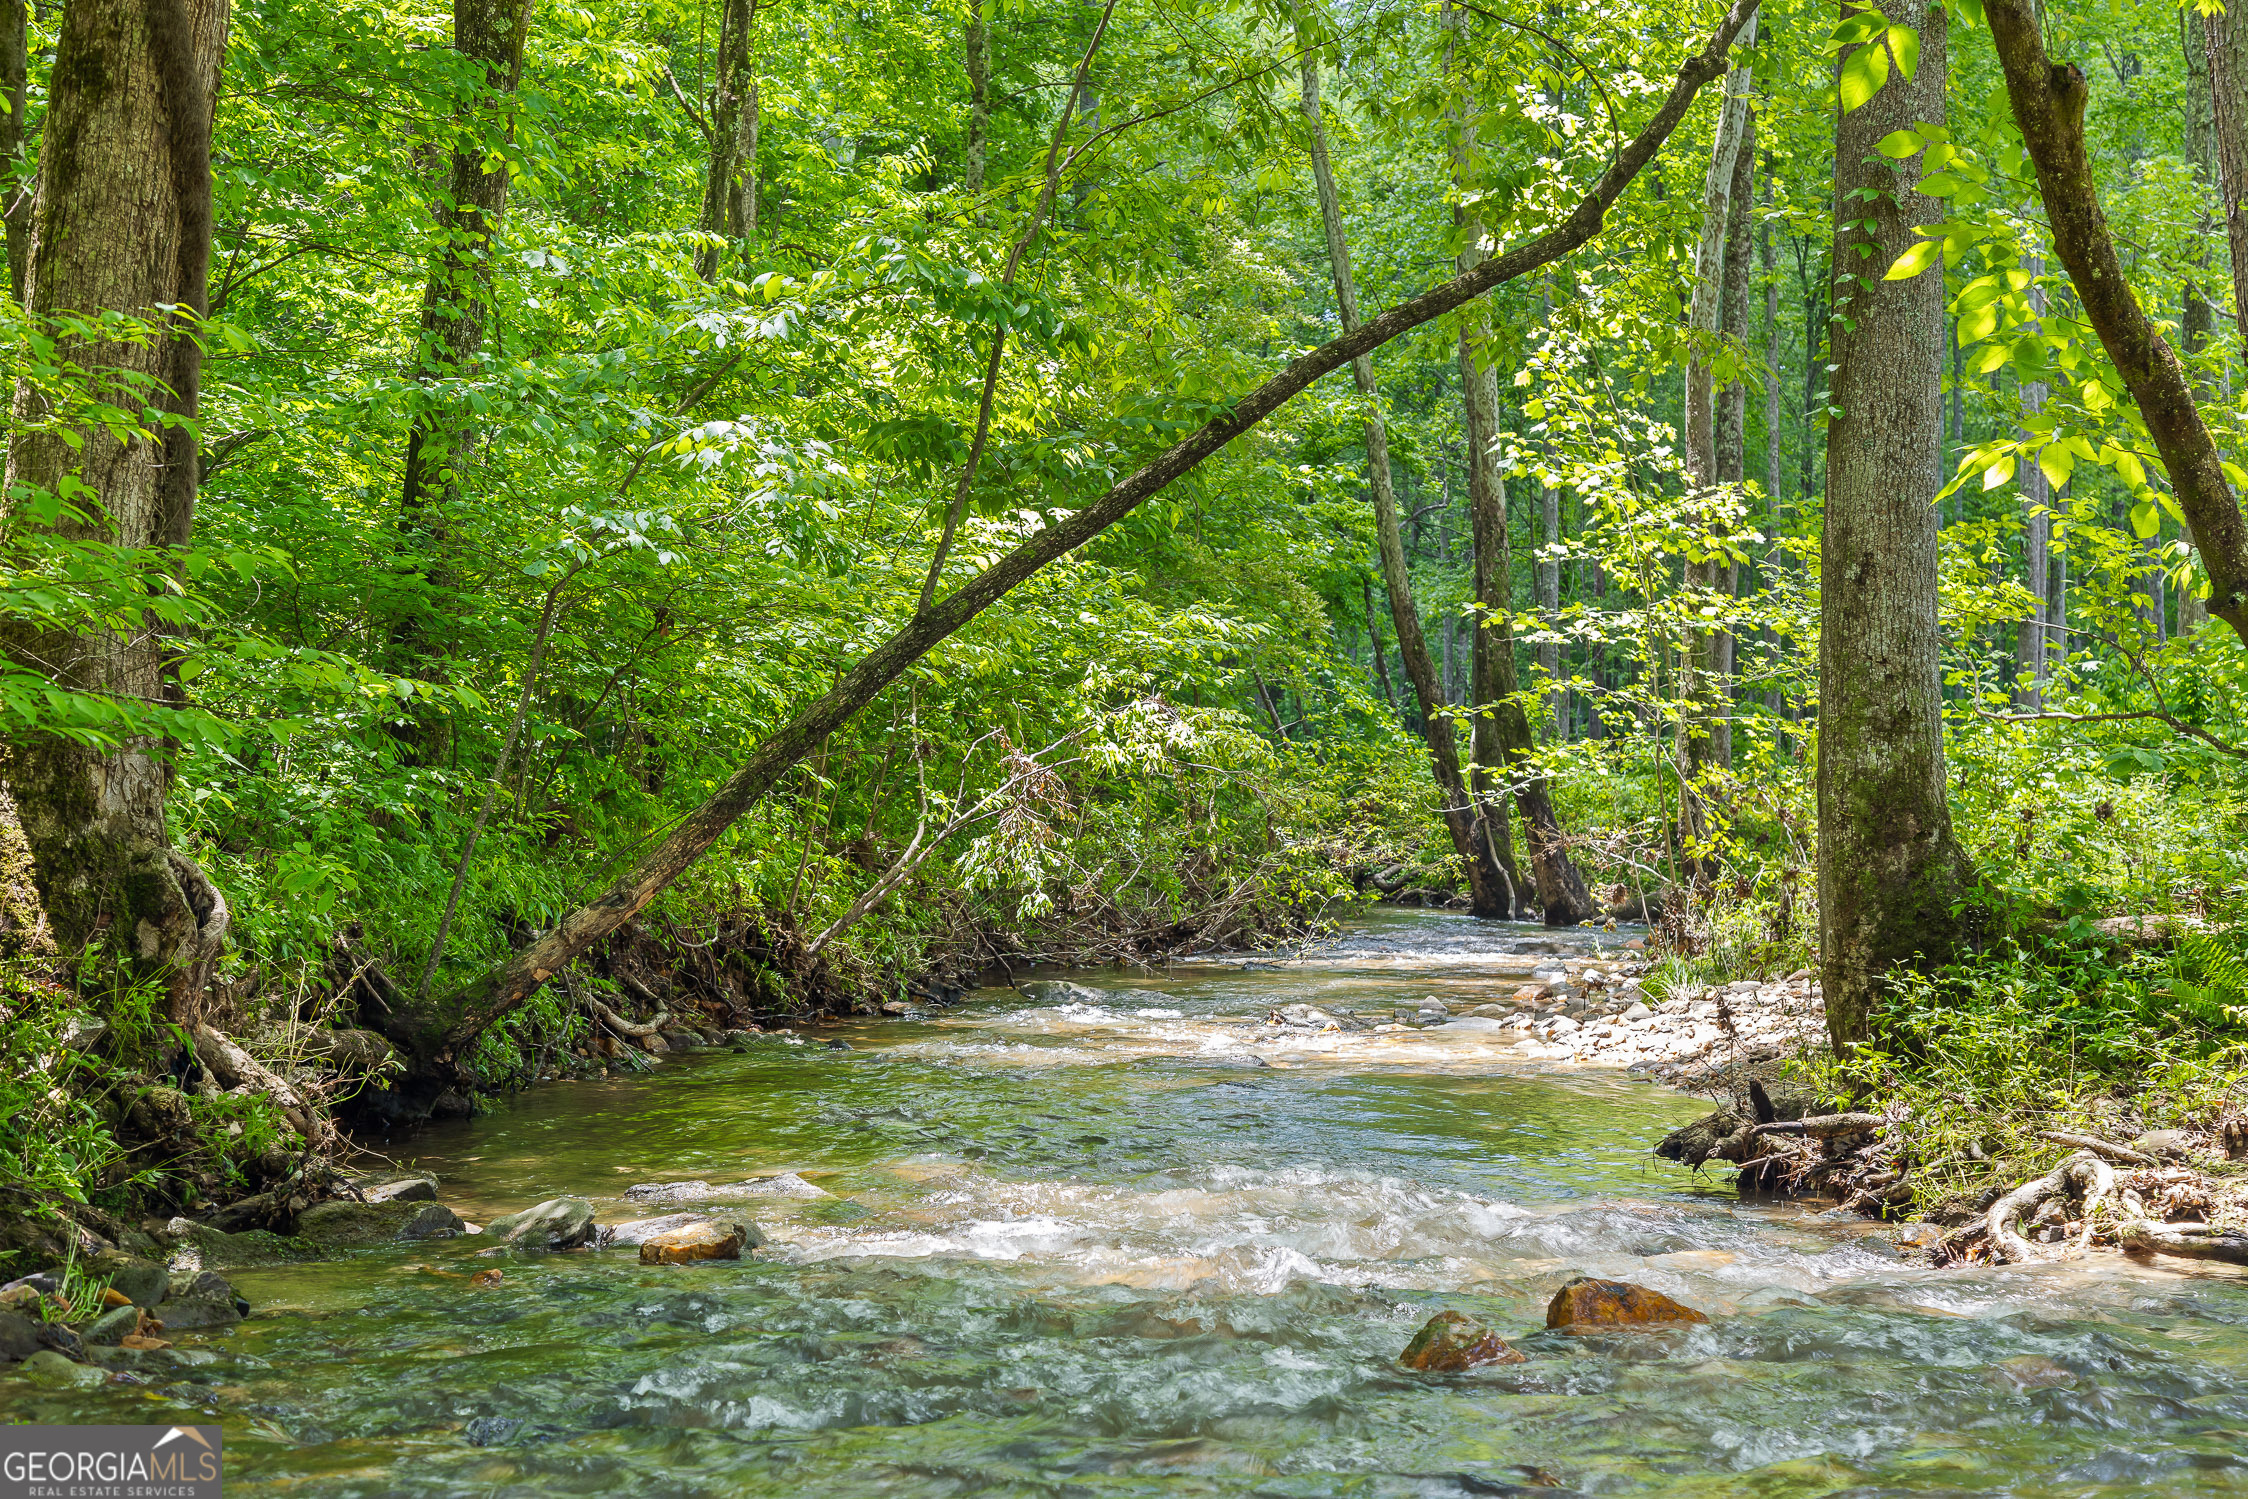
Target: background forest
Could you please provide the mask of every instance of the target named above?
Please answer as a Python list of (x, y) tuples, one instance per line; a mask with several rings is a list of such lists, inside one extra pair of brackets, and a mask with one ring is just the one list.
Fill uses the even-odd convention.
[[(12, 851), (9, 1174), (42, 1190), (241, 1191), (317, 1120), (213, 1087), (185, 1094), (201, 1125), (251, 1124), (162, 1172), (121, 1153), (118, 1090), (197, 1072), (162, 1041), (208, 1021), (286, 1077), (335, 1050), (325, 1026), (370, 1024), (408, 1054), (429, 997), (469, 992), (687, 830), (745, 761), (942, 594), (1089, 506), (1300, 354), (1564, 221), (1725, 18), (1714, 4), (861, 3), (239, 0), (220, 25), (199, 397), (85, 350), (163, 345), (170, 306), (25, 303), (36, 198), (54, 187), (56, 51), (72, 12), (140, 14), (122, 0), (16, 3), (5, 135), (9, 298), (0, 343), (16, 398), (0, 607), (9, 640), (0, 709), (10, 743), (100, 756), (161, 743), (160, 823), (229, 913), (203, 1012), (186, 1020), (98, 910), (60, 911), (33, 849)], [(634, 943), (735, 1018), (890, 1004), (1003, 960), (1131, 960), (1307, 933), (1376, 894), (1569, 923), (1653, 916), (1673, 984), (1818, 965), (1821, 753), (1839, 781), (1905, 730), (1822, 744), (1822, 527), (1832, 522), (1845, 340), (1883, 334), (1902, 360), (1874, 403), (1936, 414), (1929, 482), (1887, 502), (1937, 521), (1917, 573), (1941, 695), (1921, 704), (1958, 867), (1935, 928), (1908, 928), (1858, 1065), (1897, 1087), (2012, 1089), (2064, 1115), (2116, 1077), (2166, 1067), (2199, 1108), (2243, 1066), (2241, 638), (2211, 617), (2210, 576), (2136, 394), (2068, 276), (1981, 5), (1899, 14), (1770, 0), (1583, 245), (1378, 345), (945, 635), (792, 763), (590, 957), (447, 1039), (468, 1049), (434, 1107), (590, 1066), (656, 1001), (604, 965)], [(2086, 76), (2085, 158), (2131, 288), (2180, 357), (2228, 482), (2248, 399), (2234, 283), (2248, 81), (2221, 13), (2068, 0), (2031, 19)], [(104, 528), (91, 471), (22, 454), (159, 450), (192, 425), (192, 534), (136, 542)], [(59, 669), (40, 641), (133, 636), (162, 657), (140, 689)], [(57, 1040), (93, 1015), (115, 1041), (82, 1056), (86, 1102), (44, 1105)], [(2103, 944), (2097, 922), (2147, 912), (2195, 918), (2184, 948)], [(1886, 646), (1857, 626), (1824, 649), (1879, 676)], [(1865, 233), (1894, 179), (1929, 213)]]

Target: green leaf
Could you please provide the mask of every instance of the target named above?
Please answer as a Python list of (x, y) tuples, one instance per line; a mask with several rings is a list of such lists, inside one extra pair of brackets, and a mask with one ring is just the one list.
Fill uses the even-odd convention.
[(1884, 275), (1884, 280), (1893, 281), (1909, 279), (1921, 274), (1940, 261), (1941, 241), (1932, 239), (1921, 241), (1909, 247), (1901, 254)]
[(2013, 478), (2016, 468), (2016, 461), (2013, 455), (2007, 454), (2001, 456), (1982, 472), (1982, 486), (1986, 491), (1999, 487)]
[(2130, 512), (2130, 521), (2136, 535), (2142, 540), (2153, 537), (2160, 528), (2160, 512), (2154, 504), (2143, 502), (2134, 506)]
[(1901, 25), (1892, 25), (1885, 34), (1888, 49), (1893, 56), (1898, 69), (1906, 80), (1911, 80), (1916, 72), (1919, 54), (1919, 41), (1916, 31)]
[(1839, 80), (1839, 96), (1843, 113), (1851, 112), (1869, 102), (1887, 81), (1890, 65), (1887, 51), (1879, 46), (1860, 46), (1843, 62)]
[(2075, 458), (2064, 440), (2048, 444), (2040, 450), (2038, 458), (2039, 467), (2053, 488), (2058, 489), (2066, 485), (2073, 470)]
[(1892, 132), (1876, 143), (1875, 150), (1886, 157), (1900, 160), (1911, 156), (1922, 149), (1922, 140), (1915, 129), (1903, 128)]

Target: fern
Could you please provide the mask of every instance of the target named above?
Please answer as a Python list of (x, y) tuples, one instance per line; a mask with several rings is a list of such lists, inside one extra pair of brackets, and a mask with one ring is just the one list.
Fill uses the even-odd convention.
[(2248, 959), (2206, 933), (2190, 932), (2181, 937), (2179, 976), (2173, 980), (2168, 993), (2190, 1016), (2213, 1029), (2248, 1026)]

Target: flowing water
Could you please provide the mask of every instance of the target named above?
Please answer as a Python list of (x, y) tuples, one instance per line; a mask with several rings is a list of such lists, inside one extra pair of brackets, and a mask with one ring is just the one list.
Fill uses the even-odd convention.
[[(744, 1262), (643, 1269), (631, 1249), (495, 1257), (473, 1237), (234, 1277), (259, 1314), (227, 1336), (182, 1341), (216, 1356), (139, 1388), (43, 1397), (0, 1381), (0, 1412), (16, 1420), (224, 1421), (231, 1493), (250, 1495), (1442, 1496), (1556, 1492), (1729, 1496), (2248, 1494), (2248, 1277), (2124, 1265), (1937, 1272), (1907, 1265), (1862, 1223), (1800, 1205), (1760, 1206), (1647, 1157), (1650, 1143), (1706, 1106), (1642, 1083), (1516, 1059), (1485, 1023), (1256, 1041), (1245, 1022), (1298, 1000), (1382, 1017), (1423, 997), (1496, 998), (1538, 959), (1507, 950), (1546, 934), (1432, 913), (1379, 912), (1332, 946), (1292, 961), (1187, 965), (1152, 978), (1075, 974), (1110, 993), (1101, 1003), (1034, 1002), (1000, 989), (928, 1017), (765, 1039), (606, 1083), (547, 1088), (411, 1147), (473, 1222), (560, 1193), (588, 1196), (614, 1222), (627, 1184), (796, 1172), (829, 1195), (741, 1200), (773, 1242)], [(1541, 1331), (1544, 1300), (1576, 1273), (1635, 1279), (1710, 1312), (1709, 1326), (1577, 1338)], [(1453, 1306), (1513, 1336), (1528, 1362), (1455, 1376), (1409, 1375), (1392, 1361), (1421, 1321)], [(496, 1265), (503, 1285), (472, 1290), (467, 1275)]]

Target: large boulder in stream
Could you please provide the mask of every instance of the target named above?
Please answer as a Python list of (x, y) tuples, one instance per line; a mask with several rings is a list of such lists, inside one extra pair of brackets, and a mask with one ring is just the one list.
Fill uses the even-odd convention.
[(463, 1233), (464, 1223), (452, 1209), (430, 1200), (392, 1200), (378, 1201), (335, 1200), (311, 1206), (297, 1217), (297, 1235), (320, 1251), (370, 1247), (404, 1241), (451, 1237)]
[(1423, 1372), (1462, 1372), (1479, 1366), (1523, 1363), (1527, 1358), (1505, 1342), (1497, 1333), (1476, 1319), (1453, 1309), (1437, 1313), (1418, 1331), (1399, 1356), (1398, 1363), (1405, 1368)]
[(1548, 1305), (1547, 1328), (1567, 1330), (1707, 1322), (1709, 1317), (1649, 1288), (1625, 1282), (1579, 1277), (1564, 1284)]
[(639, 1242), (639, 1261), (645, 1265), (677, 1265), (713, 1260), (738, 1260), (755, 1233), (757, 1242), (763, 1242), (763, 1236), (746, 1225), (701, 1219), (666, 1228), (648, 1235)]
[(560, 1197), (494, 1220), (484, 1228), (484, 1236), (511, 1247), (525, 1249), (566, 1249), (582, 1247), (593, 1242), (597, 1232), (591, 1203), (572, 1197)]

